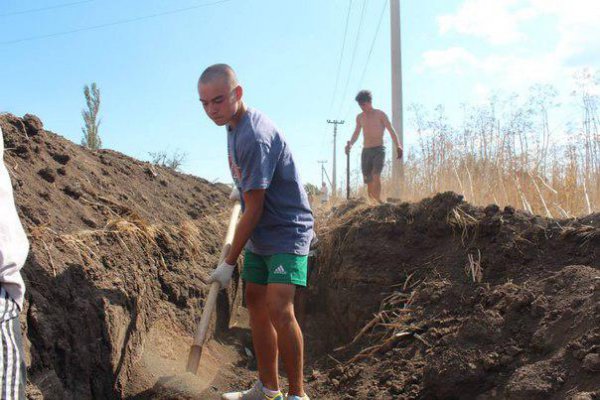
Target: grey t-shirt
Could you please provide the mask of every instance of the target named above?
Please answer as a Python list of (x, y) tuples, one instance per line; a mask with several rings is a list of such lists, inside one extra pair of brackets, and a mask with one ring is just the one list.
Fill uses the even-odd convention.
[(300, 180), (290, 149), (284, 138), (272, 122), (265, 115), (254, 109), (248, 109), (235, 129), (228, 129), (228, 155), (230, 168), (235, 184), (242, 193), (252, 190), (265, 189), (265, 200), (263, 214), (245, 247), (252, 252), (261, 255), (270, 255), (284, 253), (307, 255), (313, 234), (313, 217), (305, 190)]

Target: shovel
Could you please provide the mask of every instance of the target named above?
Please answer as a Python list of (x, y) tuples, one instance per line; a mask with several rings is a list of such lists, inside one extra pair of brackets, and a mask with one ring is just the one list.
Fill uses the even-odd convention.
[[(217, 296), (220, 289), (220, 282), (213, 282), (210, 287), (209, 293), (203, 310), (201, 316), (188, 357), (187, 366), (186, 370), (196, 375), (202, 353), (203, 347), (211, 316), (216, 304)], [(236, 201), (232, 209), (227, 232), (221, 254), (219, 264), (226, 258), (230, 250), (238, 219), (241, 209), (240, 201)]]

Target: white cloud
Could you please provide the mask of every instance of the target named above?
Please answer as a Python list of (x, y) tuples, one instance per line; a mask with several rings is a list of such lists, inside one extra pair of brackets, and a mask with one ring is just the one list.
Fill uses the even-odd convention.
[(446, 50), (434, 51), (428, 51), (423, 54), (421, 63), (417, 68), (418, 72), (424, 72), (428, 70), (433, 70), (438, 73), (453, 75), (473, 74), (492, 81), (504, 91), (510, 91), (529, 86), (535, 83), (545, 83), (554, 81), (562, 75), (564, 71), (554, 54), (538, 57), (525, 58), (511, 55), (491, 55), (484, 57), (478, 57), (464, 48), (454, 47)]
[(549, 16), (555, 18), (557, 30), (560, 37), (557, 50), (563, 58), (575, 58), (583, 52), (600, 49), (600, 1), (595, 0), (465, 0), (456, 12), (438, 17), (438, 23), (440, 34), (451, 32), (484, 39), (495, 45), (511, 44), (527, 38), (521, 30), (524, 24), (540, 16)]
[(527, 58), (509, 55), (494, 55), (484, 58), (480, 63), (480, 68), (488, 77), (492, 79), (496, 78), (496, 84), (501, 85), (501, 90), (512, 91), (521, 88), (530, 86), (536, 83), (545, 83), (552, 82), (560, 78), (563, 74), (563, 69), (556, 59), (554, 55), (549, 55)]
[[(430, 50), (423, 53), (421, 61), (417, 68), (418, 72), (433, 71), (446, 74), (473, 74), (496, 90), (500, 90), (504, 92), (519, 91), (536, 83), (552, 83), (558, 85), (570, 83), (575, 72), (587, 66), (597, 70), (600, 65), (600, 5), (600, 0), (494, 0), (466, 0), (455, 13), (438, 18), (440, 33), (453, 31), (461, 34), (483, 38), (494, 44), (504, 44), (521, 39), (526, 39), (521, 29), (525, 27), (532, 29), (537, 28), (535, 18), (543, 16), (552, 18), (555, 33), (551, 49), (543, 53), (540, 46), (534, 48), (532, 42), (528, 43), (528, 47), (519, 46), (515, 52), (512, 47), (489, 47), (486, 54), (475, 54), (465, 47), (453, 47), (441, 50)], [(483, 86), (473, 88), (476, 97), (484, 96)], [(522, 50), (530, 47), (530, 55), (523, 55)]]
[(557, 19), (557, 28), (559, 35), (559, 40), (555, 51), (557, 56), (566, 64), (573, 66), (582, 66), (589, 65), (590, 60), (600, 61), (600, 22), (600, 1), (594, 0), (529, 0), (539, 13), (550, 15)]
[(455, 31), (456, 33), (484, 38), (493, 44), (508, 44), (516, 42), (524, 37), (518, 28), (521, 22), (537, 16), (537, 9), (530, 7), (522, 7), (515, 10), (516, 6), (521, 5), (522, 0), (467, 0), (460, 7), (456, 13), (438, 17), (439, 30), (442, 34)]

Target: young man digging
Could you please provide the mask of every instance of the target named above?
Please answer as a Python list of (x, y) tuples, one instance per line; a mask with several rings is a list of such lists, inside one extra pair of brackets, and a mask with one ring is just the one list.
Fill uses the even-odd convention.
[(253, 343), (257, 359), (259, 379), (250, 390), (223, 394), (224, 400), (284, 400), (279, 390), (278, 369), (278, 351), (283, 359), (289, 382), (288, 400), (309, 400), (303, 389), (303, 336), (295, 316), (293, 305), (296, 286), (306, 286), (307, 256), (313, 232), (313, 218), (307, 195), (301, 182), (291, 152), (284, 138), (270, 120), (259, 111), (246, 107), (242, 100), (243, 91), (233, 70), (226, 64), (217, 64), (207, 68), (200, 77), (198, 84), (199, 97), (207, 115), (219, 126), (226, 126), (230, 169), (236, 186), (240, 193), (244, 212), (238, 224), (229, 254), (211, 275), (211, 282), (218, 281), (223, 288), (229, 283), (239, 255), (245, 247), (245, 260), (242, 277), (246, 282), (246, 301), (249, 312)]
[(363, 112), (357, 115), (356, 120), (356, 128), (350, 140), (345, 147), (346, 154), (349, 154), (351, 148), (358, 139), (362, 128), (364, 140), (361, 161), (361, 167), (365, 183), (367, 184), (368, 196), (381, 204), (381, 181), (380, 176), (383, 168), (385, 157), (385, 148), (383, 145), (383, 138), (384, 130), (387, 129), (397, 150), (397, 158), (402, 158), (403, 150), (397, 135), (386, 114), (382, 111), (378, 109), (374, 109), (372, 105), (372, 96), (370, 91), (362, 90), (357, 95), (355, 99)]

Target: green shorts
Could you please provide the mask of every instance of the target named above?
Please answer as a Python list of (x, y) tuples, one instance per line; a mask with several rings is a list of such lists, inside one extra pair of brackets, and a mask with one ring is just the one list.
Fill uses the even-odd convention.
[(308, 257), (299, 255), (285, 253), (266, 256), (256, 254), (246, 250), (244, 260), (244, 267), (242, 273), (242, 277), (245, 281), (263, 285), (271, 283), (276, 283), (291, 284), (301, 286), (306, 286), (307, 280), (307, 263)]

